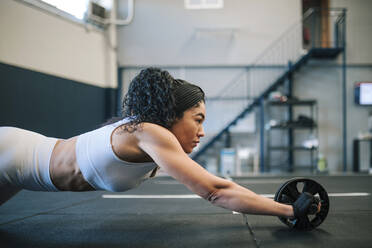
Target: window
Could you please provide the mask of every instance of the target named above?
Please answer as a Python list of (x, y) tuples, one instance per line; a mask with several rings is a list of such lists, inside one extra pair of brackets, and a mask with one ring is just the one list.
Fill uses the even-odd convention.
[(185, 8), (188, 9), (219, 9), (223, 8), (223, 4), (224, 4), (223, 0), (185, 0)]
[(88, 6), (89, 0), (77, 0), (79, 1), (73, 0), (42, 0), (42, 2), (44, 2), (56, 8), (66, 12), (77, 18), (82, 20), (83, 19)]
[(64, 18), (66, 18), (83, 24), (86, 20), (86, 16), (89, 6), (89, 2), (92, 1), (96, 3), (105, 8), (105, 10), (110, 10), (112, 7), (112, 0), (22, 0), (23, 2), (31, 5), (36, 7)]

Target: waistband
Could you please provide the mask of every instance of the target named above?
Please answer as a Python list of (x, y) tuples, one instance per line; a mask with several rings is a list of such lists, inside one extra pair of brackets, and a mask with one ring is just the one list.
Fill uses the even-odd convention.
[(28, 188), (32, 190), (41, 191), (59, 191), (52, 182), (49, 171), (51, 155), (55, 145), (58, 140), (57, 138), (53, 138), (45, 137), (35, 148), (33, 156), (35, 168), (32, 171), (33, 182), (27, 183), (25, 188)]

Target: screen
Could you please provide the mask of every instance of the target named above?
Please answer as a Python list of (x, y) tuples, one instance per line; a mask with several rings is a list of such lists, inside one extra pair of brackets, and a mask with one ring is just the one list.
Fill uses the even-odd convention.
[(365, 105), (372, 105), (372, 82), (357, 82), (355, 85), (355, 100), (356, 104)]
[(372, 103), (372, 83), (365, 83), (360, 85), (360, 104), (365, 105), (371, 105)]

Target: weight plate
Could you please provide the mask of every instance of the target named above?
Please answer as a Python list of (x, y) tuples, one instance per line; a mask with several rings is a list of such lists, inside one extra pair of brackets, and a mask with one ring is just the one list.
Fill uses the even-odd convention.
[(324, 188), (320, 184), (315, 181), (311, 179), (303, 178), (294, 178), (284, 183), (275, 194), (274, 200), (278, 202), (291, 205), (297, 200), (301, 193), (306, 192), (311, 194), (319, 199), (321, 203), (321, 208), (320, 212), (312, 215), (308, 215), (304, 218), (299, 219), (293, 218), (279, 217), (280, 221), (292, 228), (300, 230), (311, 230), (315, 228), (321, 224), (326, 218), (330, 207), (329, 201), (328, 194)]

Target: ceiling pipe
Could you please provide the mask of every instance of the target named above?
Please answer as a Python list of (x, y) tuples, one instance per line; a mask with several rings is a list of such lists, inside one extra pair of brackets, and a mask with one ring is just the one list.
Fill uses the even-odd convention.
[[(134, 0), (128, 0), (128, 5), (127, 3), (128, 10), (128, 14), (126, 18), (127, 19), (110, 19), (105, 21), (105, 24), (111, 24), (121, 26), (127, 25), (131, 23), (133, 19), (134, 15)], [(113, 0), (113, 6), (112, 10), (115, 11), (117, 10), (117, 5), (116, 0)]]

